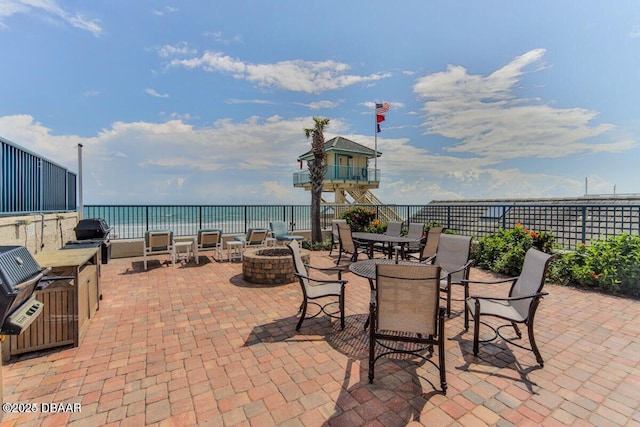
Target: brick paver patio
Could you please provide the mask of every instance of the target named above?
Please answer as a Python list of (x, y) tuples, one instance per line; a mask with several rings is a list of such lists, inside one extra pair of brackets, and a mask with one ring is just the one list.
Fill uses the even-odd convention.
[[(481, 346), (479, 358), (472, 355), (472, 332), (463, 333), (462, 303), (454, 302), (455, 316), (446, 321), (447, 396), (440, 394), (437, 368), (425, 363), (386, 358), (377, 365), (375, 384), (367, 384), (368, 336), (363, 330), (369, 296), (368, 281), (347, 272), (347, 327), (342, 331), (325, 317), (307, 320), (298, 334), (295, 330), (301, 295), (298, 283), (270, 287), (249, 284), (242, 279), (241, 264), (206, 262), (170, 266), (151, 261), (149, 271), (141, 271), (141, 259), (117, 259), (103, 267), (101, 306), (80, 346), (24, 356), (3, 365), (5, 403), (81, 403), (81, 412), (4, 413), (1, 426), (101, 426), (276, 425), (299, 426), (500, 425), (640, 425), (640, 301), (614, 297), (551, 285), (544, 287), (551, 294), (542, 301), (536, 320), (537, 340), (546, 364), (540, 370), (532, 353), (502, 342)], [(329, 266), (334, 262), (327, 252), (313, 252), (311, 264)], [(486, 278), (489, 274), (473, 269), (472, 278)]]

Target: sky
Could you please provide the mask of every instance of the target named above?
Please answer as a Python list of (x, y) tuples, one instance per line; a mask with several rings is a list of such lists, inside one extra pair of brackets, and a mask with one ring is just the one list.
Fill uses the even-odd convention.
[[(640, 1), (562, 0), (523, 2), (306, 0), (212, 2), (203, 0), (161, 1), (0, 0), (0, 136), (72, 170), (78, 172), (78, 144), (82, 144), (83, 202), (91, 204), (308, 204), (311, 194), (293, 186), (292, 175), (301, 169), (296, 159), (311, 148), (303, 129), (313, 127), (313, 117), (330, 118), (325, 140), (339, 135), (380, 151), (381, 188), (372, 191), (384, 203), (423, 204), (433, 200), (576, 197), (586, 194), (640, 194)], [(380, 133), (375, 132), (374, 103), (391, 103)]]

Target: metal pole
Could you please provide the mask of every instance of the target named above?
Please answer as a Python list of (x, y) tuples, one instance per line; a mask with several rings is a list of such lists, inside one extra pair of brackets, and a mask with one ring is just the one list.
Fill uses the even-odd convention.
[(82, 149), (83, 145), (79, 143), (78, 146), (78, 191), (79, 209), (78, 207), (79, 215), (79, 220), (83, 219), (83, 211), (84, 207), (83, 200), (83, 182), (82, 159)]
[(378, 128), (377, 117), (376, 108), (377, 102), (374, 102), (374, 155), (374, 172), (376, 175), (376, 179), (377, 177), (377, 126)]

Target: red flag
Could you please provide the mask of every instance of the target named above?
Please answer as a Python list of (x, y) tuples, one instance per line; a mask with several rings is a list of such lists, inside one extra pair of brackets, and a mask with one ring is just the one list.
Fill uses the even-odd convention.
[(381, 122), (385, 121), (385, 116), (382, 114), (378, 114), (376, 115), (377, 123), (381, 123)]

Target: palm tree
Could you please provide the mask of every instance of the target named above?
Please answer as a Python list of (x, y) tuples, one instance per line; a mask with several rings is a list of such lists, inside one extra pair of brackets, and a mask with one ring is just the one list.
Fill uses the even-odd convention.
[(322, 237), (320, 217), (320, 206), (323, 184), (326, 168), (324, 143), (325, 143), (323, 131), (325, 127), (329, 125), (329, 119), (325, 118), (313, 117), (315, 127), (305, 129), (306, 138), (312, 137), (312, 151), (314, 156), (313, 160), (308, 162), (308, 166), (311, 186), (311, 239), (314, 244), (322, 241)]

